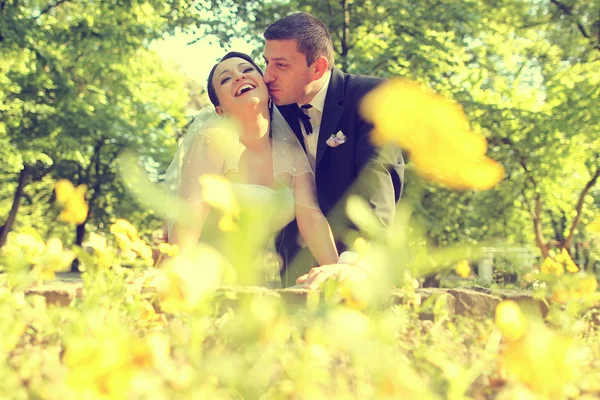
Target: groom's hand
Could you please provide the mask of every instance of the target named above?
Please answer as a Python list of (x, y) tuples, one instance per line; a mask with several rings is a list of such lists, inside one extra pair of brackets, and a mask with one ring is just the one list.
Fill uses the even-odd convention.
[(364, 282), (367, 278), (367, 272), (362, 268), (353, 264), (343, 263), (338, 264), (330, 264), (312, 268), (309, 273), (299, 277), (296, 282), (297, 284), (309, 289), (314, 290), (318, 289), (324, 282), (330, 279), (334, 279), (340, 282), (347, 281), (358, 283)]

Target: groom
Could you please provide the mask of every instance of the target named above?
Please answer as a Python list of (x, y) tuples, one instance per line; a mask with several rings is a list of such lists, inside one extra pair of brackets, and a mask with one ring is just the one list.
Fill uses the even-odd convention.
[[(384, 81), (380, 78), (346, 74), (334, 66), (334, 51), (331, 37), (326, 27), (321, 21), (307, 13), (295, 13), (273, 23), (264, 32), (265, 41), (264, 58), (267, 65), (264, 77), (272, 100), (278, 107), (304, 148), (315, 172), (318, 199), (321, 210), (327, 217), (341, 252), (345, 247), (340, 242), (351, 224), (345, 214), (345, 198), (350, 193), (359, 194), (371, 205), (380, 221), (388, 227), (393, 220), (396, 205), (400, 198), (404, 179), (404, 162), (399, 149), (388, 149), (384, 154), (372, 145), (368, 137), (372, 126), (363, 120), (358, 111), (360, 102), (364, 95)], [(307, 273), (313, 263), (307, 249), (301, 249), (297, 242), (298, 229), (295, 220), (284, 229), (277, 239), (277, 248), (284, 261), (282, 279), (284, 286), (294, 285), (297, 278)], [(308, 275), (304, 275), (299, 282), (310, 283), (319, 282), (352, 266), (342, 264), (351, 261), (352, 253), (346, 252), (341, 255), (339, 264), (313, 268)]]

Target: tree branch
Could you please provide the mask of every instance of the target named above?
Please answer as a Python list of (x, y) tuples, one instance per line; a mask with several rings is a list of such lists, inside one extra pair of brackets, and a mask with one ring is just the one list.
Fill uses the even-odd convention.
[(593, 186), (596, 184), (600, 176), (600, 168), (598, 168), (595, 173), (587, 183), (584, 188), (580, 194), (576, 208), (576, 216), (571, 225), (569, 235), (562, 245), (563, 248), (567, 248), (571, 247), (574, 238), (575, 230), (579, 224), (581, 220), (583, 206), (585, 197)]
[[(557, 6), (557, 8), (564, 12), (568, 16), (574, 19), (577, 17), (572, 13), (572, 8), (557, 0), (550, 0), (551, 3)], [(592, 38), (583, 25), (579, 20), (575, 20), (576, 25), (578, 29), (583, 36), (585, 38), (591, 41)], [(594, 47), (600, 51), (600, 43), (594, 43)]]
[(40, 14), (36, 17), (33, 19), (35, 20), (39, 19), (41, 16), (47, 13), (53, 9), (57, 7), (66, 2), (71, 1), (69, 0), (59, 0), (54, 4), (52, 6), (52, 4), (48, 6), (40, 12)]

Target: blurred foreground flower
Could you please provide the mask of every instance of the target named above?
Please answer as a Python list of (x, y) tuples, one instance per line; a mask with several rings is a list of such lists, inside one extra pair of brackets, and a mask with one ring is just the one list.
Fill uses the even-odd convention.
[(160, 253), (166, 255), (164, 256), (172, 257), (177, 256), (179, 253), (179, 247), (177, 244), (161, 243), (159, 245), (159, 249)]
[(565, 387), (574, 376), (585, 356), (575, 345), (573, 340), (558, 334), (546, 326), (541, 319), (535, 320), (526, 318), (518, 304), (513, 301), (508, 300), (500, 303), (496, 310), (496, 324), (506, 341), (501, 356), (502, 363), (510, 375), (517, 379), (538, 394), (553, 396), (557, 398), (562, 398)]
[(415, 82), (405, 79), (396, 79), (382, 85), (365, 96), (360, 109), (362, 115), (374, 124), (374, 129), (371, 134), (372, 141), (377, 145), (383, 145), (387, 143), (394, 143), (410, 153), (411, 163), (415, 165), (416, 171), (425, 178), (455, 189), (464, 189), (487, 190), (496, 185), (504, 177), (504, 169), (499, 163), (485, 156), (487, 145), (486, 139), (470, 130), (468, 121), (461, 107), (457, 104), (427, 90)]
[(8, 257), (11, 263), (26, 265), (30, 266), (39, 284), (43, 280), (47, 280), (54, 279), (56, 272), (68, 270), (76, 255), (72, 251), (64, 249), (61, 241), (57, 238), (51, 238), (45, 243), (36, 231), (31, 232), (13, 233), (9, 234), (7, 244), (1, 249), (4, 256)]
[(581, 273), (562, 280), (561, 284), (555, 287), (552, 293), (552, 301), (562, 304), (566, 303), (570, 300), (597, 301), (598, 297), (595, 297), (595, 293), (598, 288), (598, 282), (596, 276), (592, 274)]
[(468, 261), (464, 260), (463, 260), (456, 264), (455, 269), (456, 274), (463, 278), (468, 278), (471, 272), (471, 269), (468, 263)]
[(196, 250), (167, 260), (161, 269), (157, 278), (154, 282), (161, 301), (161, 308), (170, 313), (188, 312), (193, 311), (208, 294), (213, 292), (218, 286), (224, 273), (226, 262), (222, 255), (215, 249), (207, 245), (200, 245)]
[(595, 217), (594, 221), (593, 221), (586, 226), (586, 230), (589, 232), (593, 233), (600, 234), (600, 215), (599, 215)]
[(85, 196), (87, 189), (87, 185), (80, 185), (75, 188), (71, 182), (65, 179), (62, 179), (57, 182), (55, 187), (56, 201), (62, 209), (62, 211), (58, 218), (62, 221), (71, 223), (80, 224), (84, 223), (87, 217), (89, 208), (85, 200)]
[(219, 228), (223, 231), (232, 231), (237, 229), (236, 221), (239, 217), (240, 210), (234, 193), (230, 183), (225, 177), (218, 175), (203, 175), (200, 179), (200, 184), (202, 187), (202, 198), (212, 207), (220, 210), (223, 214), (219, 222)]
[(170, 346), (157, 334), (153, 334), (144, 339), (129, 334), (126, 330), (116, 326), (109, 326), (91, 334), (68, 341), (63, 357), (64, 364), (68, 367), (67, 384), (74, 398), (89, 399), (124, 399), (128, 398), (129, 387), (132, 379), (138, 371), (149, 368), (160, 368), (169, 354)]
[(503, 336), (508, 340), (514, 341), (520, 339), (525, 333), (527, 326), (527, 321), (520, 308), (516, 302), (510, 300), (506, 300), (498, 304), (495, 312), (496, 318), (495, 317), (496, 324)]
[(554, 256), (551, 255), (544, 260), (540, 268), (542, 273), (550, 275), (555, 275), (559, 277), (564, 274), (565, 268), (569, 273), (574, 273), (579, 271), (579, 269), (576, 264), (575, 264), (566, 250), (567, 249), (562, 249), (560, 253)]
[(152, 248), (142, 239), (138, 235), (137, 229), (129, 222), (124, 219), (117, 219), (110, 227), (110, 231), (115, 237), (123, 259), (127, 262), (133, 262), (138, 256), (146, 261), (152, 261)]
[(575, 263), (573, 261), (567, 250), (563, 248), (561, 251), (561, 253), (555, 256), (555, 260), (565, 266), (566, 270), (569, 272), (574, 273), (579, 271), (579, 269)]

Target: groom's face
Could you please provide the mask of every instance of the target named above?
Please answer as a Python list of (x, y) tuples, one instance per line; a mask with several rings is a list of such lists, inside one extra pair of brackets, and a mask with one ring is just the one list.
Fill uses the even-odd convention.
[(269, 93), (273, 101), (277, 105), (285, 105), (295, 103), (305, 103), (307, 95), (307, 86), (312, 80), (311, 68), (307, 64), (306, 56), (297, 51), (297, 44), (295, 40), (267, 40), (265, 45), (264, 54), (264, 59), (267, 66), (264, 76), (264, 80), (269, 89)]

